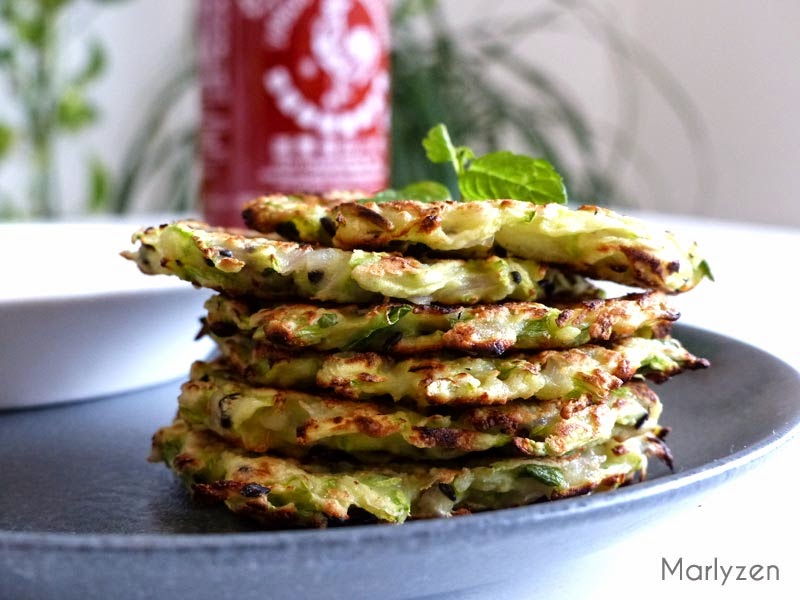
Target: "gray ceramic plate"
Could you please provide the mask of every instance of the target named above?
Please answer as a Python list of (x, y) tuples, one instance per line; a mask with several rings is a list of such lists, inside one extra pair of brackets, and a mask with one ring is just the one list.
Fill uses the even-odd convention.
[(398, 526), (373, 525), (315, 531), (258, 532), (221, 509), (194, 506), (164, 467), (145, 463), (151, 433), (173, 415), (178, 384), (89, 403), (0, 414), (0, 598), (141, 598), (252, 599), (446, 597), (518, 598), (534, 588), (539, 598), (577, 558), (607, 545), (644, 520), (662, 516), (758, 460), (794, 433), (800, 422), (800, 374), (768, 354), (737, 341), (684, 326), (676, 334), (693, 351), (712, 360), (712, 369), (680, 376), (659, 388), (666, 407), (663, 421), (674, 428), (668, 440), (675, 455), (676, 473), (655, 470), (648, 481), (610, 493), (444, 520), (411, 522)]

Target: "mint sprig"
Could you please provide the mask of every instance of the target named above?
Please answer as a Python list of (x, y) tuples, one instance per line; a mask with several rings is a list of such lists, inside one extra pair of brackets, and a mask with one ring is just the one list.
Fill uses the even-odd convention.
[(522, 200), (542, 204), (553, 202), (563, 204), (567, 203), (567, 195), (563, 180), (552, 165), (546, 159), (536, 159), (506, 151), (496, 151), (477, 158), (469, 147), (453, 145), (445, 124), (438, 124), (429, 131), (423, 143), (428, 159), (435, 163), (451, 163), (457, 175), (459, 188), (463, 200), (472, 200), (492, 198), (504, 198)]
[[(536, 159), (506, 151), (496, 151), (477, 158), (471, 147), (454, 145), (445, 124), (438, 124), (429, 130), (422, 143), (429, 160), (434, 163), (450, 163), (455, 171), (462, 200), (499, 199), (515, 199), (541, 204), (551, 203), (566, 204), (567, 194), (563, 180), (551, 163), (544, 159)], [(387, 189), (361, 202), (380, 202), (396, 200), (416, 200), (426, 202), (444, 201), (452, 199), (449, 189), (441, 183), (432, 181), (420, 181), (398, 189)]]
[(450, 162), (459, 178), (465, 174), (468, 168), (469, 161), (475, 158), (474, 152), (468, 146), (455, 146), (452, 142), (448, 131), (445, 125), (439, 124), (430, 129), (426, 137), (422, 142), (424, 149), (429, 160), (434, 163), (443, 163)]

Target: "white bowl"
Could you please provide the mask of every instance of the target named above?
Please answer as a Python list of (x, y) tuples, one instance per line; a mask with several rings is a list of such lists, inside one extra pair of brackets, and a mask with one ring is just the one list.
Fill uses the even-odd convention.
[(130, 247), (130, 235), (138, 228), (136, 223), (95, 222), (85, 223), (0, 223), (0, 255), (3, 264), (0, 274), (0, 408), (17, 408), (94, 398), (152, 385), (185, 375), (192, 361), (212, 351), (209, 339), (194, 340), (209, 292), (195, 289), (189, 284), (170, 277), (149, 277), (141, 274), (133, 263), (119, 256), (119, 252)]

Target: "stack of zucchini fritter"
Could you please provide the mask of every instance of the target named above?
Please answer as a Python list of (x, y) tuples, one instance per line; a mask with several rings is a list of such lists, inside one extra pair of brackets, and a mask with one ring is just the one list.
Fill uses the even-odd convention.
[[(138, 250), (126, 253), (146, 273), (168, 273), (220, 292), (208, 301), (203, 331), (218, 343), (219, 358), (194, 364), (181, 392), (177, 420), (154, 435), (153, 460), (164, 460), (198, 495), (225, 502), (232, 510), (278, 526), (374, 521), (394, 522), (512, 506), (613, 488), (645, 474), (648, 456), (671, 462), (658, 420), (662, 405), (644, 379), (660, 382), (681, 371), (708, 366), (669, 335), (677, 314), (668, 304), (668, 294), (686, 291), (710, 273), (693, 245), (683, 245), (669, 233), (649, 231), (642, 223), (593, 206), (578, 209), (508, 200), (460, 202), (359, 201), (342, 197), (262, 197), (245, 206), (245, 221), (254, 231), (215, 229), (191, 220), (145, 229), (134, 235)], [(608, 280), (645, 290), (619, 298), (606, 299), (591, 280)]]

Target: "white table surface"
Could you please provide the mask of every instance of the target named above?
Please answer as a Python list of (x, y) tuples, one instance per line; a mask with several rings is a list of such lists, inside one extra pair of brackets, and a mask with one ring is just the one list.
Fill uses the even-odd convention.
[[(754, 468), (700, 496), (691, 505), (627, 535), (617, 543), (575, 564), (575, 578), (563, 582), (561, 598), (680, 598), (728, 599), (743, 598), (762, 600), (800, 598), (800, 474), (796, 462), (800, 454), (800, 436), (796, 436)], [(699, 242), (712, 268), (716, 282), (703, 281), (695, 290), (674, 299), (682, 314), (681, 321), (742, 340), (771, 353), (800, 371), (800, 312), (797, 306), (800, 269), (800, 229), (708, 220), (679, 216), (642, 214), (643, 218)], [(718, 581), (679, 581), (672, 577), (662, 580), (662, 556), (672, 564), (681, 556), (686, 564), (712, 564), (715, 558), (723, 565), (778, 565), (780, 581), (734, 581), (732, 576), (723, 587), (720, 573)], [(741, 307), (751, 307), (745, 319), (736, 315)]]

